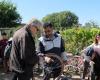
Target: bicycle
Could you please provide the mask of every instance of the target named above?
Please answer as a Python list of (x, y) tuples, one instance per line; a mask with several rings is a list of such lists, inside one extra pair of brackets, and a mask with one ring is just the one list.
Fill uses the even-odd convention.
[[(52, 78), (54, 80), (61, 80), (61, 78), (66, 78), (66, 80), (68, 80), (66, 76), (61, 76), (63, 75), (64, 65), (63, 60), (58, 56), (53, 53), (47, 53), (49, 54), (39, 55), (39, 56), (43, 58), (44, 67), (42, 68), (44, 71), (43, 77), (47, 76), (47, 79), (45, 80), (48, 80)], [(49, 63), (47, 63), (44, 61), (44, 57), (49, 57), (53, 60)], [(41, 74), (37, 75), (38, 76)]]

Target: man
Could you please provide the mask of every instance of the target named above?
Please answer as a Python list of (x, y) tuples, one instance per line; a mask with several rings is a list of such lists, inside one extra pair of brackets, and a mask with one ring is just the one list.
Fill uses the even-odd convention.
[(90, 64), (92, 56), (92, 55), (94, 52), (93, 48), (93, 44), (91, 45), (90, 45), (83, 50), (81, 51), (82, 55), (83, 59), (84, 57), (83, 62), (84, 62), (83, 65), (83, 69), (82, 80), (85, 80), (85, 78), (88, 72), (88, 68), (90, 68)]
[[(44, 54), (53, 53), (57, 55), (62, 58), (63, 58), (63, 61), (66, 62), (67, 58), (66, 59), (66, 54), (64, 53), (65, 49), (64, 42), (62, 38), (59, 34), (53, 32), (53, 25), (50, 23), (44, 23), (43, 28), (44, 32), (43, 36), (39, 38), (39, 49), (40, 53)], [(50, 63), (51, 59), (48, 57), (46, 57), (44, 58), (47, 63)], [(44, 80), (49, 80), (49, 74), (46, 74), (46, 77), (45, 75)]]
[(37, 34), (37, 33), (39, 29), (42, 25), (41, 22), (36, 19), (32, 19), (29, 23), (30, 24), (28, 24), (17, 31), (15, 33), (13, 37), (12, 44), (12, 46), (10, 58), (10, 69), (11, 69), (13, 73), (13, 77), (12, 80), (18, 80), (16, 79), (21, 80), (30, 80), (31, 77), (32, 79), (33, 73), (32, 75), (33, 71), (33, 66), (38, 62), (38, 58), (36, 54), (35, 45), (34, 39), (36, 34)]

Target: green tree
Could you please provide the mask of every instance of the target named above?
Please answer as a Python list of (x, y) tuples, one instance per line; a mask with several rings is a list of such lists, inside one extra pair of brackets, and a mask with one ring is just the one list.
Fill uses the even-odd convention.
[(10, 27), (8, 28), (15, 27), (20, 24), (22, 19), (21, 20), (20, 14), (18, 14), (16, 6), (9, 1), (4, 0), (0, 2), (0, 28), (8, 27)]
[(84, 27), (94, 27), (98, 28), (99, 26), (96, 22), (91, 20), (92, 21), (86, 22)]
[(77, 25), (78, 23), (78, 17), (73, 13), (69, 11), (61, 11), (63, 12), (53, 13), (48, 15), (44, 17), (43, 17), (42, 21), (45, 22), (49, 22), (50, 21), (54, 26), (55, 27), (60, 27), (64, 28), (71, 27), (74, 25)]

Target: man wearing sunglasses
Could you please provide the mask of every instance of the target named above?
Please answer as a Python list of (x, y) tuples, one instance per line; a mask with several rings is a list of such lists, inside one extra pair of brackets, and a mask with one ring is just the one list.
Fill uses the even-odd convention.
[(31, 77), (32, 79), (33, 73), (33, 69), (34, 65), (38, 62), (38, 58), (35, 51), (36, 51), (35, 48), (35, 43), (34, 39), (36, 34), (37, 34), (39, 29), (40, 29), (42, 25), (40, 21), (34, 18), (30, 21), (30, 22), (20, 29), (16, 31), (13, 37), (12, 44), (12, 46), (10, 58), (10, 68), (12, 72), (13, 77), (12, 80), (30, 80)]

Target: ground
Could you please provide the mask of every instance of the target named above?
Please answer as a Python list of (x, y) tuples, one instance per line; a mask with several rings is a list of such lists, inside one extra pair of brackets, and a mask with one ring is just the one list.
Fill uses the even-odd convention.
[[(1, 69), (0, 70), (0, 80), (11, 80), (11, 73), (5, 74), (7, 73), (3, 73), (5, 72)], [(72, 80), (80, 80), (80, 77), (76, 75), (74, 75)], [(39, 80), (37, 77), (36, 80)]]

